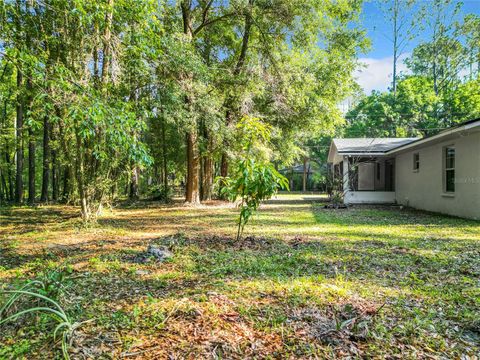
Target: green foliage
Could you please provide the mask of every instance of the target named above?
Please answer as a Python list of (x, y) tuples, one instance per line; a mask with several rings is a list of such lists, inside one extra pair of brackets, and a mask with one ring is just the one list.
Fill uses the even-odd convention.
[(61, 267), (49, 268), (40, 272), (37, 277), (39, 286), (36, 289), (38, 293), (56, 301), (60, 301), (60, 299), (65, 293), (71, 282), (70, 278), (73, 270), (70, 266), (59, 266)]
[[(117, 0), (111, 2), (48, 0), (41, 2), (21, 0), (4, 2), (0, 14), (0, 42), (5, 45), (1, 48), (0, 123), (0, 171), (5, 180), (0, 182), (0, 200), (12, 201), (16, 180), (31, 180), (34, 196), (42, 188), (42, 202), (54, 197), (57, 201), (60, 187), (65, 201), (80, 204), (84, 221), (95, 220), (104, 205), (125, 195), (138, 196), (136, 188), (148, 195), (150, 186), (177, 186), (198, 174), (199, 193), (211, 194), (215, 163), (222, 162), (226, 170), (235, 153), (235, 126), (245, 114), (259, 114), (270, 125), (272, 152), (276, 163), (290, 163), (301, 153), (301, 142), (324, 131), (331, 131), (342, 120), (337, 104), (351, 94), (354, 84), (352, 74), (356, 67), (356, 55), (368, 47), (364, 32), (357, 23), (362, 1), (315, 1), (311, 0), (249, 1), (149, 1)], [(32, 146), (30, 162), (16, 169), (14, 159), (27, 157), (27, 150), (19, 157), (20, 144)], [(13, 125), (17, 120), (17, 103), (25, 112), (25, 121), (15, 134)], [(186, 134), (195, 135), (187, 145)]]
[[(17, 290), (11, 290), (1, 291), (2, 295), (7, 295), (6, 301), (0, 306), (0, 326), (6, 323), (14, 321), (23, 316), (44, 313), (56, 322), (56, 326), (52, 333), (54, 340), (60, 335), (61, 339), (62, 354), (65, 359), (70, 359), (68, 350), (74, 335), (74, 331), (84, 323), (73, 322), (58, 302), (43, 294), (52, 292), (50, 284), (37, 280), (29, 281)], [(27, 308), (23, 309), (16, 306), (21, 300), (25, 300), (25, 298), (33, 298), (33, 303), (27, 301)]]
[(223, 183), (222, 194), (227, 196), (230, 201), (235, 201), (240, 197), (240, 213), (238, 223), (237, 240), (239, 240), (246, 224), (257, 209), (262, 201), (270, 198), (280, 189), (288, 189), (288, 180), (275, 169), (265, 156), (265, 145), (270, 141), (270, 127), (256, 118), (246, 116), (239, 122), (238, 127), (241, 146), (239, 159), (232, 177), (218, 179)]
[[(405, 61), (412, 74), (398, 77), (396, 88), (385, 92), (375, 92), (360, 99), (356, 106), (348, 112), (346, 116), (348, 123), (345, 130), (345, 136), (358, 137), (395, 137), (431, 135), (449, 126), (480, 116), (480, 108), (478, 100), (478, 81), (480, 74), (479, 19), (477, 15), (469, 14), (462, 19), (460, 17), (462, 3), (447, 0), (434, 0), (427, 5), (421, 2), (414, 7), (420, 7), (419, 12), (423, 22), (416, 29), (422, 28), (427, 35), (413, 50), (411, 54)], [(405, 33), (400, 32), (397, 36), (404, 37)]]
[(5, 359), (25, 359), (29, 352), (31, 347), (29, 340), (24, 339), (16, 342), (14, 344), (0, 347), (0, 358)]
[(166, 188), (162, 185), (154, 185), (149, 188), (148, 197), (152, 200), (159, 201), (167, 203), (171, 202), (173, 194), (173, 192), (171, 188), (170, 187)]
[(427, 76), (411, 75), (400, 80), (397, 84), (396, 96), (391, 92), (374, 92), (369, 96), (364, 97), (346, 114), (347, 124), (344, 135), (351, 137), (403, 137), (408, 136), (412, 137), (429, 135), (437, 132), (441, 129), (466, 120), (473, 119), (480, 116), (480, 103), (478, 95), (479, 80), (470, 80), (459, 84), (440, 95), (436, 95), (433, 85), (433, 80)]

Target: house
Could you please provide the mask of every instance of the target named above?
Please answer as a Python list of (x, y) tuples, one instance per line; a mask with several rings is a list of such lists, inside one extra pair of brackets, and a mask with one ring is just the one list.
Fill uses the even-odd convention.
[(334, 139), (331, 144), (328, 159), (334, 177), (342, 181), (344, 200), (345, 204), (384, 203), (396, 203), (424, 210), (480, 220), (480, 119), (475, 119), (444, 130), (435, 135), (424, 138), (364, 138)]

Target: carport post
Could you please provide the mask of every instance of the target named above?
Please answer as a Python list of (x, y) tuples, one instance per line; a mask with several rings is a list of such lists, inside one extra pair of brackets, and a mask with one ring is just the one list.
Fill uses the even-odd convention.
[(349, 163), (348, 156), (344, 156), (343, 159), (343, 189), (345, 195), (348, 190), (349, 190)]

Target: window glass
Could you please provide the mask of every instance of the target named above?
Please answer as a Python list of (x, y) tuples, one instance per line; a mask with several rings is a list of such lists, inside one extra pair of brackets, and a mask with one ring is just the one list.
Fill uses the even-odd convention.
[(419, 170), (420, 164), (419, 153), (415, 153), (413, 157), (413, 169), (415, 170)]
[(453, 148), (446, 148), (446, 168), (454, 168), (455, 166), (455, 149)]
[(446, 170), (446, 191), (449, 192), (454, 192), (455, 190), (455, 171), (453, 170)]
[(446, 147), (445, 150), (445, 191), (448, 192), (455, 192), (455, 148), (451, 147)]

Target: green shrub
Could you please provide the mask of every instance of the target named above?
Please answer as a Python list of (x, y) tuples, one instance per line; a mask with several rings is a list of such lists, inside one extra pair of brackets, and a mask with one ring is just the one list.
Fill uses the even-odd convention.
[(262, 201), (270, 198), (280, 189), (288, 189), (288, 180), (276, 170), (265, 155), (268, 151), (265, 145), (269, 143), (270, 137), (270, 129), (268, 125), (263, 123), (259, 119), (245, 116), (237, 126), (239, 133), (241, 148), (238, 161), (231, 177), (221, 178), (219, 180), (222, 184), (221, 193), (231, 201), (240, 200), (239, 206), (240, 210), (237, 233), (237, 240), (239, 240), (243, 232), (244, 227), (257, 209)]
[(149, 187), (148, 194), (148, 198), (155, 201), (161, 201), (166, 203), (170, 202), (173, 196), (173, 192), (171, 187), (167, 187), (166, 189), (164, 185), (156, 185)]

